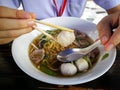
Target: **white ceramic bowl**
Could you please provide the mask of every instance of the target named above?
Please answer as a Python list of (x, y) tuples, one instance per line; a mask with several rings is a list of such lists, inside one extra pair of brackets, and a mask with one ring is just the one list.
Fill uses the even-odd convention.
[[(79, 75), (72, 77), (58, 77), (50, 76), (36, 69), (31, 62), (28, 55), (29, 44), (30, 44), (32, 40), (40, 34), (41, 33), (36, 30), (33, 31), (27, 34), (25, 34), (17, 38), (13, 41), (12, 48), (12, 54), (14, 59), (16, 63), (19, 67), (21, 69), (27, 74), (33, 78), (34, 78), (41, 81), (52, 84), (63, 85), (72, 85), (85, 83), (93, 80), (99, 77), (105, 73), (110, 69), (113, 64), (115, 60), (116, 54), (116, 50), (115, 48), (108, 52), (105, 52), (102, 46), (103, 45), (99, 45), (100, 53), (100, 57), (96, 65), (90, 70), (86, 73), (81, 75)], [(54, 18), (44, 19), (43, 21), (52, 23), (58, 25), (59, 25), (70, 28), (79, 30), (85, 33), (90, 36), (93, 40), (97, 40), (95, 39), (98, 38), (98, 33), (96, 27), (96, 25), (90, 22), (83, 20), (79, 18), (67, 17), (56, 17), (58, 18)], [(53, 28), (43, 25), (39, 25), (40, 28), (44, 30), (48, 30), (53, 29)], [(101, 59), (105, 53), (109, 53), (109, 58), (108, 56), (105, 60), (101, 61)]]

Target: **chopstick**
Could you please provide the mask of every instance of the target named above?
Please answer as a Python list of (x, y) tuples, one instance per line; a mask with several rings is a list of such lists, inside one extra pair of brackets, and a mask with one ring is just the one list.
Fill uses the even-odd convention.
[(40, 49), (33, 43), (30, 44), (36, 49)]
[(38, 23), (49, 26), (55, 28), (59, 29), (70, 32), (74, 32), (74, 30), (64, 27), (53, 24), (41, 21), (37, 20), (33, 20), (37, 23)]
[(47, 33), (43, 30), (42, 30), (36, 26), (33, 26), (33, 28), (34, 28), (42, 33), (55, 41), (57, 41), (54, 37)]

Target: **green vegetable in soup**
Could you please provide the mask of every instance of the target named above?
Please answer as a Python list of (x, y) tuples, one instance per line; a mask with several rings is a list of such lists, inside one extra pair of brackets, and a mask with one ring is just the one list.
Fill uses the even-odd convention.
[(47, 30), (46, 32), (52, 35), (53, 35), (57, 34), (61, 32), (61, 30), (57, 29), (59, 30), (55, 30), (54, 32), (50, 30)]
[(105, 60), (109, 55), (109, 53), (105, 53), (102, 58), (101, 60)]
[(92, 68), (92, 63), (89, 57), (87, 56), (82, 57), (88, 62), (90, 68), (91, 66)]
[(50, 68), (46, 67), (45, 63), (41, 63), (40, 66), (40, 68), (39, 69), (43, 72), (49, 74), (47, 75), (56, 76), (58, 75), (57, 72), (54, 71), (49, 69)]

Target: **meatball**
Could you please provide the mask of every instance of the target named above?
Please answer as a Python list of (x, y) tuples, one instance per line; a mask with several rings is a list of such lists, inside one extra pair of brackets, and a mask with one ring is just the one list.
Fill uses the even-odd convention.
[(75, 62), (76, 65), (78, 69), (78, 71), (82, 72), (83, 71), (87, 70), (89, 67), (88, 63), (85, 59), (81, 58), (76, 61)]
[(77, 73), (77, 69), (75, 65), (71, 63), (65, 63), (61, 64), (60, 70), (61, 68), (61, 73), (66, 76), (71, 76)]
[(75, 38), (74, 32), (61, 31), (59, 35), (57, 37), (58, 42), (63, 46), (66, 47), (74, 42)]

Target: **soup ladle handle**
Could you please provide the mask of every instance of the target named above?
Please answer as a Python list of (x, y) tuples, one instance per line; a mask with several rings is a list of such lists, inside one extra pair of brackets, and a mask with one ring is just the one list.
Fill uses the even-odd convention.
[(69, 62), (77, 60), (82, 57), (89, 53), (90, 52), (94, 49), (100, 44), (101, 44), (101, 41), (99, 40), (97, 41), (91, 45), (85, 48), (74, 48), (65, 50), (61, 52), (57, 55), (57, 59), (62, 62)]

